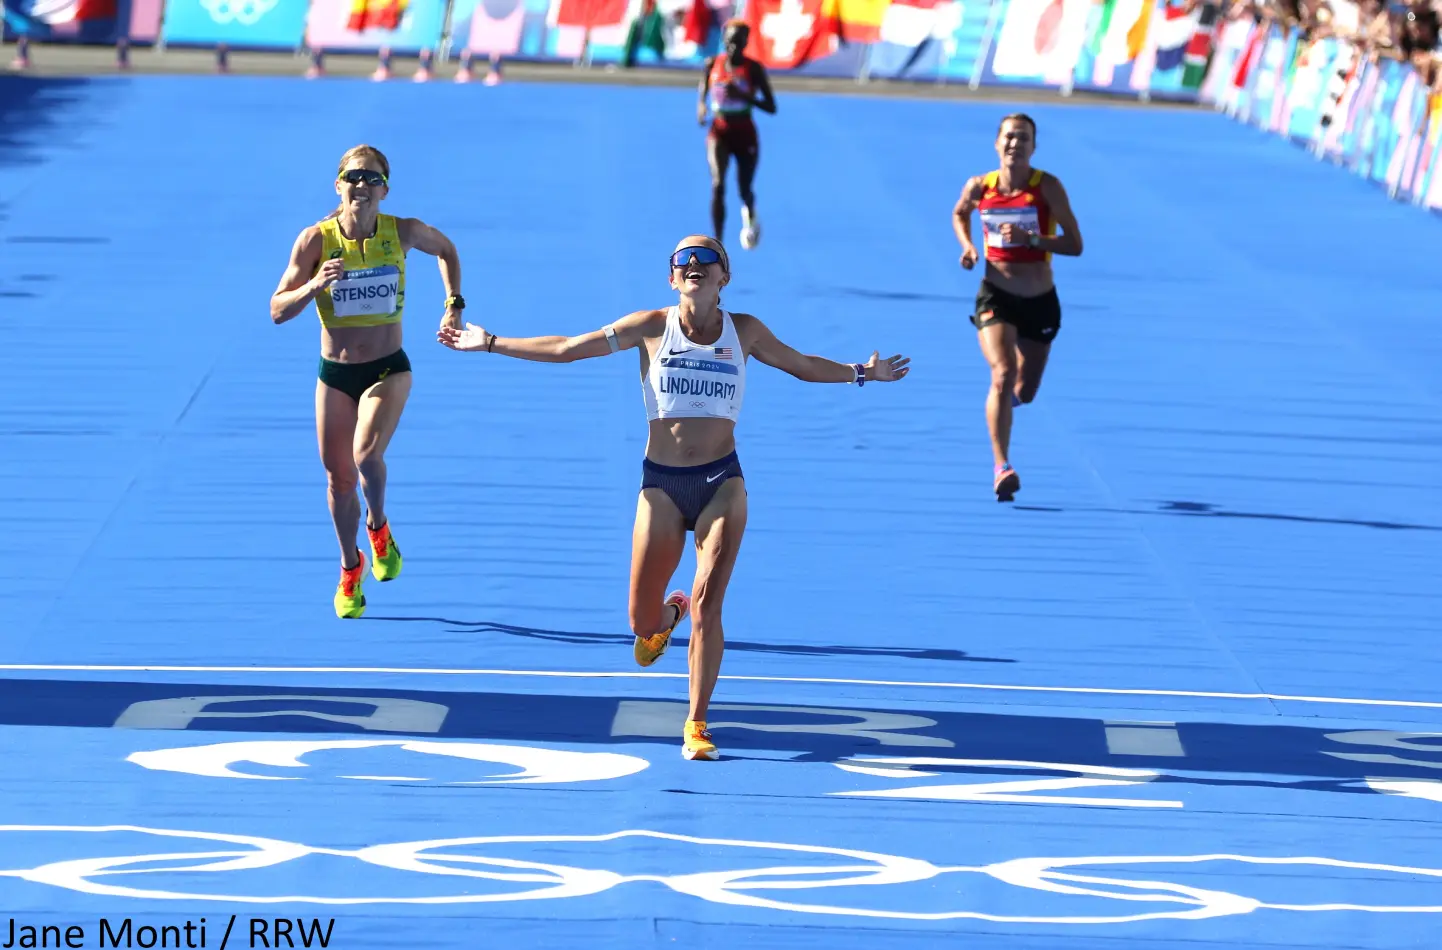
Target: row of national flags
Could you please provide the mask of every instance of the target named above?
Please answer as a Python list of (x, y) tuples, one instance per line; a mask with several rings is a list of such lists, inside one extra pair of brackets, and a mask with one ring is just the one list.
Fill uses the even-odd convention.
[[(1205, 74), (1217, 18), (1216, 0), (551, 0), (544, 18), (547, 28), (580, 28), (595, 42), (623, 47), (623, 61), (632, 63), (641, 49), (661, 60), (684, 60), (719, 51), (720, 25), (737, 6), (752, 30), (747, 54), (774, 70), (794, 69), (826, 58), (849, 46), (883, 46), (895, 51), (871, 60), (890, 64), (885, 71), (903, 76), (925, 53), (934, 64), (943, 49), (947, 58), (982, 56), (982, 32), (992, 30), (989, 80), (1124, 90), (1172, 86), (1179, 92), (1196, 90)], [(63, 37), (107, 27), (114, 33), (132, 0), (2, 0), (7, 33)], [(348, 34), (358, 37), (404, 30), (410, 20), (445, 0), (310, 0)], [(534, 6), (526, 0), (474, 0), (473, 6), (490, 10), (479, 22), (503, 24), (512, 32), (515, 18)]]
[(758, 0), (747, 0), (745, 17), (752, 28), (748, 54), (774, 69), (794, 68), (830, 55), (846, 44), (887, 44), (914, 49), (946, 39), (967, 17), (988, 16), (994, 5), (1002, 4), (994, 44), (993, 62), (997, 80), (1039, 81), (1047, 84), (1140, 89), (1159, 84), (1179, 91), (1196, 91), (1204, 77), (1218, 20), (1217, 0), (990, 0)]

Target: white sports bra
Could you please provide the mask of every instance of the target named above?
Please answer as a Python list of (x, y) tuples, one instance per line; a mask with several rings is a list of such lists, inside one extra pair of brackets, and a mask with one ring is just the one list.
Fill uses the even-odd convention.
[(678, 308), (674, 306), (667, 311), (665, 330), (658, 350), (642, 380), (643, 396), (648, 419), (700, 417), (738, 419), (744, 395), (746, 370), (745, 358), (731, 315), (722, 310), (722, 333), (713, 345), (696, 345), (686, 337), (680, 326)]

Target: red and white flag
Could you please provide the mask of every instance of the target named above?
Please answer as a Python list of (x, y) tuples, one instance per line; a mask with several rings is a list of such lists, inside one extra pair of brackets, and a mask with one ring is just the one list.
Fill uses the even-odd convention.
[(561, 27), (568, 26), (590, 28), (613, 26), (626, 22), (629, 3), (628, 0), (560, 0), (552, 4), (549, 10), (551, 27)]
[(825, 0), (752, 0), (748, 5), (746, 18), (751, 28), (746, 54), (771, 69), (790, 69), (835, 52), (838, 40), (838, 30), (834, 14)]
[(880, 41), (908, 47), (916, 47), (937, 34), (938, 28), (945, 20), (944, 14), (950, 13), (955, 0), (893, 0), (885, 12), (880, 26), (879, 37)]

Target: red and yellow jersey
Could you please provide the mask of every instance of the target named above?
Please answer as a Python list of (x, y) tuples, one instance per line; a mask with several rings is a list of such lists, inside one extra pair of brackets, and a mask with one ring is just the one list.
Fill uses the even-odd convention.
[[(747, 58), (734, 66), (723, 53), (714, 57), (709, 70), (709, 103), (714, 113), (728, 116), (749, 115), (752, 108), (751, 97), (755, 95), (758, 89), (753, 62)], [(743, 99), (727, 94), (727, 85), (734, 85), (747, 96)]]
[(1043, 236), (1053, 236), (1057, 227), (1042, 189), (1043, 171), (1034, 169), (1027, 183), (1021, 190), (1006, 194), (1000, 191), (1000, 171), (989, 172), (983, 179), (983, 192), (978, 207), (982, 224), (986, 260), (1016, 262), (1047, 262), (1050, 258), (1049, 252), (1029, 247), (1022, 243), (1005, 243), (1001, 231), (1002, 226), (1009, 223)]

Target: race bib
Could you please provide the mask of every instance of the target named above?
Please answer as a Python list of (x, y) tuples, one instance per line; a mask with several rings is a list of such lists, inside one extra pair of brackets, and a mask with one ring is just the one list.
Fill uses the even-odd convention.
[(1018, 208), (988, 209), (981, 212), (986, 246), (993, 247), (1023, 246), (1021, 242), (1006, 243), (1002, 238), (1001, 227), (1005, 224), (1013, 224), (1027, 231), (1040, 233), (1040, 225), (1037, 209), (1033, 206)]
[(330, 287), (334, 314), (338, 318), (364, 316), (389, 315), (398, 311), (397, 299), (400, 292), (400, 274), (398, 266), (387, 265), (378, 267), (349, 271)]

